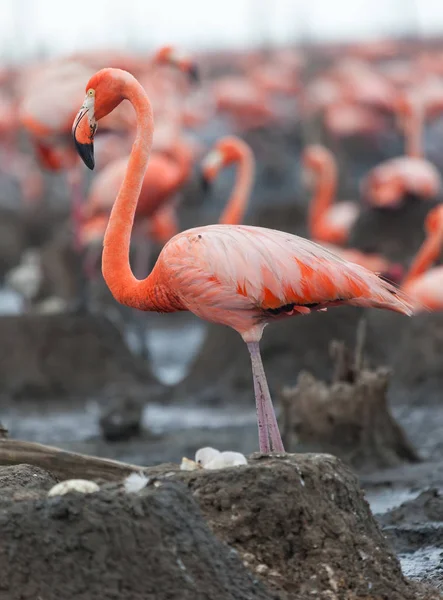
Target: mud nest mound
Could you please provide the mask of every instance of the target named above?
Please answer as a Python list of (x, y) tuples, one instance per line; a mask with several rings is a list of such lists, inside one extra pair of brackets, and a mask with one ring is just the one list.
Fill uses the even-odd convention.
[(65, 600), (99, 598), (103, 599), (210, 600), (230, 599), (234, 600), (271, 599), (261, 584), (247, 572), (236, 553), (214, 537), (205, 523), (195, 503), (180, 485), (168, 484), (158, 488), (152, 486), (137, 494), (128, 494), (117, 487), (86, 496), (76, 493), (64, 496), (16, 502), (12, 501), (0, 514), (1, 547), (0, 552), (0, 598), (11, 600), (44, 598), (48, 600), (63, 598)]
[(406, 580), (372, 514), (354, 475), (339, 459), (328, 455), (292, 455), (272, 456), (252, 455), (247, 466), (212, 471), (181, 471), (172, 464), (144, 469), (149, 478), (143, 489), (130, 494), (118, 483), (104, 483), (99, 492), (87, 495), (77, 493), (47, 498), (48, 474), (41, 473), (40, 489), (28, 483), (35, 467), (7, 467), (22, 473), (15, 488), (5, 493), (0, 518), (0, 599), (78, 599), (101, 598), (175, 600), (197, 599), (232, 600), (252, 599), (305, 600), (309, 598), (341, 600), (388, 598), (392, 600), (437, 599), (438, 595), (429, 588)]
[[(237, 550), (249, 568), (260, 576), (270, 589), (275, 590), (281, 600), (329, 599), (384, 598), (391, 600), (404, 600), (418, 598), (419, 588), (404, 579), (397, 561), (373, 517), (355, 476), (339, 459), (328, 455), (308, 454), (277, 457), (251, 456), (248, 466), (214, 471), (181, 472), (178, 477), (187, 484), (215, 535)], [(439, 598), (430, 591), (428, 598)]]
[(117, 328), (106, 318), (93, 315), (80, 315), (68, 314), (7, 316), (0, 318), (0, 372), (1, 390), (4, 394), (14, 397), (53, 397), (63, 395), (92, 394), (113, 382), (138, 383), (152, 383), (152, 378), (146, 366), (130, 352)]
[(395, 466), (403, 462), (417, 462), (420, 458), (407, 439), (402, 429), (391, 414), (388, 403), (388, 390), (391, 371), (382, 367), (373, 371), (366, 367), (363, 355), (363, 347), (365, 331), (365, 322), (361, 321), (358, 333), (357, 347), (354, 356), (343, 342), (333, 342), (330, 349), (334, 364), (333, 376), (330, 384), (315, 378), (311, 373), (304, 371), (300, 373), (296, 387), (283, 389), (281, 395), (283, 407), (283, 435), (286, 449), (293, 449), (297, 442), (305, 449), (329, 452), (341, 458), (356, 469), (367, 471)]

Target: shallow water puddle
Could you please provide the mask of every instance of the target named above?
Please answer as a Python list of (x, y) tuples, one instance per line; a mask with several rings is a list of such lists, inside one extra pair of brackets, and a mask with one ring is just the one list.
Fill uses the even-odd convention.
[(184, 378), (191, 364), (198, 352), (204, 340), (206, 329), (205, 324), (192, 323), (172, 329), (170, 328), (166, 331), (163, 329), (150, 329), (147, 336), (147, 343), (150, 354), (152, 368), (154, 373), (163, 384), (168, 385), (172, 385), (176, 384)]
[(150, 403), (145, 408), (143, 414), (143, 422), (145, 426), (155, 433), (164, 433), (170, 431), (197, 428), (205, 428), (214, 429), (231, 426), (240, 427), (246, 425), (251, 425), (255, 424), (256, 420), (255, 412), (251, 402), (251, 410), (240, 409), (236, 407), (222, 407), (218, 408), (175, 405), (166, 406), (161, 404)]
[[(98, 423), (100, 412), (100, 408), (97, 402), (91, 401), (82, 406), (78, 406), (73, 409), (60, 410), (59, 407), (39, 406), (38, 411), (32, 407), (23, 408), (19, 411), (13, 408), (2, 412), (2, 421), (10, 433), (12, 437), (47, 444), (58, 444), (62, 442), (83, 441), (100, 436)], [(255, 424), (255, 413), (251, 405), (251, 410), (245, 410), (234, 407), (219, 408), (193, 407), (181, 405), (174, 405), (166, 406), (161, 404), (151, 403), (144, 408), (143, 415), (143, 423), (147, 430), (158, 434), (187, 429), (198, 428), (216, 429), (234, 425), (237, 427)]]
[(408, 488), (388, 488), (384, 487), (379, 489), (369, 491), (365, 491), (365, 497), (369, 504), (373, 514), (383, 514), (390, 510), (399, 506), (404, 502), (415, 499), (420, 494), (422, 490), (412, 491)]
[(0, 288), (0, 315), (15, 315), (22, 314), (24, 306), (23, 301), (21, 295), (7, 288)]
[(437, 569), (442, 569), (443, 563), (443, 549), (430, 546), (423, 548), (411, 553), (403, 554), (398, 555), (404, 575), (412, 579), (423, 580), (428, 576), (434, 574)]

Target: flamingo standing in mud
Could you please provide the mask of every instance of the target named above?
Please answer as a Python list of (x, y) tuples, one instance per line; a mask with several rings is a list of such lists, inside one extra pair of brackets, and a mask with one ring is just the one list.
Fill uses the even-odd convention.
[(191, 229), (178, 234), (165, 245), (150, 275), (145, 280), (137, 280), (131, 271), (129, 257), (131, 232), (138, 200), (151, 149), (154, 129), (152, 108), (145, 91), (135, 78), (125, 71), (110, 68), (99, 71), (87, 83), (85, 100), (73, 124), (73, 134), (78, 152), (87, 166), (93, 169), (93, 141), (98, 122), (126, 98), (134, 107), (137, 118), (137, 131), (124, 180), (115, 200), (104, 239), (102, 275), (117, 302), (142, 310), (162, 312), (190, 311), (208, 321), (230, 326), (242, 336), (250, 353), (256, 399), (260, 448), (261, 452), (284, 451), (260, 355), (259, 344), (265, 325), (274, 320), (343, 304), (387, 309), (409, 315), (411, 311), (409, 300), (402, 292), (364, 268), (344, 261), (308, 240), (286, 233), (258, 227), (218, 224)]
[(416, 301), (417, 305), (416, 312), (422, 311), (424, 307), (434, 311), (443, 311), (443, 265), (429, 269), (429, 267), (439, 258), (443, 245), (443, 205), (439, 205), (430, 211), (427, 216), (425, 222), (425, 227), (427, 236), (416, 256), (401, 286), (403, 291)]
[(305, 148), (303, 155), (303, 165), (307, 172), (314, 175), (316, 186), (315, 192), (309, 206), (308, 224), (310, 236), (314, 241), (323, 242), (339, 245), (344, 245), (348, 239), (350, 231), (358, 216), (360, 211), (359, 207), (354, 203), (349, 201), (333, 204), (337, 186), (337, 167), (332, 153), (324, 147), (319, 145), (312, 145)]
[(431, 200), (440, 192), (442, 185), (441, 177), (436, 167), (423, 157), (422, 140), (422, 133), (424, 114), (424, 108), (420, 100), (405, 95), (398, 101), (397, 110), (399, 119), (403, 126), (406, 138), (406, 156), (389, 159), (371, 170), (361, 182), (362, 197), (373, 207), (390, 208), (396, 208), (401, 205), (406, 197), (424, 200)]

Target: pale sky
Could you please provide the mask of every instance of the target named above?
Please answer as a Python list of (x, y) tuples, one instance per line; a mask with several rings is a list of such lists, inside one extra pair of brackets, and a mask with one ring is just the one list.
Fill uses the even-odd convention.
[(41, 49), (51, 53), (64, 53), (86, 49), (108, 47), (151, 49), (163, 43), (173, 43), (189, 49), (199, 48), (248, 46), (265, 37), (271, 44), (303, 39), (359, 39), (364, 36), (373, 37), (405, 31), (427, 34), (443, 33), (443, 0), (0, 0), (0, 52), (3, 57), (15, 59), (30, 57)]

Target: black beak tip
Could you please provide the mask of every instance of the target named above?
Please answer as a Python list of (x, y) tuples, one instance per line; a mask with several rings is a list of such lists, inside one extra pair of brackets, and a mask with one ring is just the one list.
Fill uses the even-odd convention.
[(200, 76), (200, 72), (198, 66), (195, 64), (191, 64), (191, 65), (188, 70), (188, 76), (191, 83), (195, 84), (199, 84), (201, 79)]
[(79, 155), (87, 167), (91, 170), (93, 170), (95, 166), (94, 151), (94, 147), (92, 143), (86, 144), (79, 143), (75, 140), (76, 149)]

